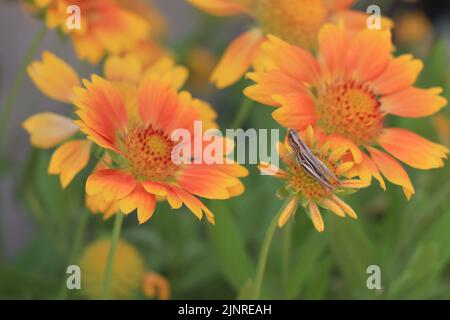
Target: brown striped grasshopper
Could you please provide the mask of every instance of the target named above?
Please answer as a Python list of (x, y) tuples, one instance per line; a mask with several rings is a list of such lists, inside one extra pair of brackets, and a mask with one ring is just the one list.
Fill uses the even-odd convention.
[(294, 152), (295, 157), (298, 165), (308, 172), (308, 174), (314, 178), (318, 182), (326, 189), (330, 191), (334, 190), (335, 188), (330, 180), (331, 179), (339, 184), (340, 182), (338, 178), (332, 173), (326, 165), (315, 156), (313, 154), (309, 148), (302, 140), (295, 129), (288, 129), (288, 142)]

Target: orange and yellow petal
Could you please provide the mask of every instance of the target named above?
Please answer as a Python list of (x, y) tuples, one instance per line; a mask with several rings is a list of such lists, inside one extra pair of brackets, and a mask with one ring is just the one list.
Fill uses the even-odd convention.
[(95, 38), (89, 36), (73, 34), (72, 36), (72, 40), (76, 54), (81, 59), (89, 61), (92, 64), (96, 64), (100, 61), (104, 54), (104, 50), (101, 45), (101, 44), (97, 42)]
[(235, 39), (226, 50), (223, 56), (214, 70), (211, 76), (211, 80), (219, 89), (224, 88), (236, 82), (242, 78), (251, 65), (257, 53), (260, 49), (261, 42), (263, 41), (263, 36), (258, 29), (253, 29), (244, 33)]
[(45, 51), (42, 56), (42, 61), (35, 61), (30, 64), (27, 69), (28, 74), (34, 83), (42, 93), (55, 100), (67, 103), (71, 102), (73, 94), (72, 89), (80, 85), (80, 81), (78, 75), (73, 68), (55, 55), (50, 52)]
[(390, 31), (386, 30), (372, 30), (364, 29), (354, 36), (348, 46), (345, 63), (345, 67), (347, 75), (362, 83), (372, 80), (380, 75), (385, 69), (391, 58), (392, 44)]
[(139, 83), (140, 79), (142, 78), (143, 72), (143, 68), (141, 63), (138, 58), (131, 54), (121, 57), (116, 55), (108, 57), (105, 62), (104, 69), (104, 74), (107, 79), (111, 81), (122, 82), (127, 82), (135, 84)]
[(143, 188), (148, 192), (157, 196), (166, 196), (168, 191), (167, 190), (168, 188), (166, 184), (154, 181), (143, 181), (142, 184)]
[(308, 215), (313, 223), (313, 224), (315, 228), (318, 232), (323, 232), (324, 230), (324, 222), (319, 209), (316, 203), (312, 201), (312, 202), (309, 203), (308, 208)]
[(318, 63), (314, 56), (307, 51), (299, 47), (294, 46), (272, 35), (268, 35), (268, 41), (264, 42), (261, 46), (265, 53), (268, 57), (278, 69), (290, 77), (300, 82), (314, 83), (316, 80), (320, 72), (320, 68)]
[(237, 1), (235, 0), (187, 0), (187, 2), (196, 7), (210, 14), (220, 16), (231, 16), (244, 13), (248, 13), (248, 9)]
[(350, 140), (340, 136), (336, 135), (331, 135), (325, 138), (330, 143), (330, 147), (334, 149), (337, 149), (341, 147), (344, 147), (349, 150), (352, 155), (353, 159), (356, 164), (360, 163), (362, 160), (362, 153), (360, 149), (355, 143)]
[(172, 209), (180, 209), (183, 204), (182, 200), (180, 198), (174, 190), (174, 188), (168, 187), (166, 191), (166, 199)]
[(432, 142), (408, 130), (400, 128), (385, 128), (378, 139), (378, 143), (388, 152), (398, 159), (412, 167), (420, 169), (429, 169), (442, 167), (449, 151), (446, 147)]
[(105, 201), (102, 195), (98, 194), (93, 196), (86, 195), (86, 201), (85, 199), (86, 206), (92, 213), (97, 214), (102, 214), (104, 220), (108, 219), (114, 215), (115, 213), (119, 212), (119, 209), (117, 201)]
[(192, 165), (179, 171), (176, 176), (177, 183), (184, 189), (192, 194), (211, 199), (226, 199), (230, 198), (230, 194), (227, 188), (231, 188), (240, 184), (240, 181), (236, 178), (218, 170), (215, 170), (206, 166), (201, 166)]
[(93, 172), (88, 178), (86, 182), (86, 193), (91, 196), (94, 195), (101, 194), (106, 201), (120, 200), (130, 194), (135, 188), (137, 184), (133, 176), (126, 172), (116, 169), (103, 169)]
[(386, 190), (385, 182), (373, 160), (367, 155), (364, 153), (362, 153), (362, 161), (354, 166), (351, 171), (351, 176), (355, 176), (358, 175), (362, 180), (366, 181), (370, 184), (373, 176), (379, 182), (380, 186), (383, 190)]
[(214, 224), (214, 216), (212, 212), (197, 198), (188, 192), (180, 188), (174, 187), (172, 189), (176, 195), (185, 206), (201, 221), (204, 213), (209, 223)]
[(117, 6), (112, 6), (108, 9), (98, 13), (100, 16), (98, 21), (91, 20), (88, 29), (89, 27), (88, 33), (94, 37), (105, 49), (109, 53), (118, 54), (130, 48), (138, 41), (147, 37), (149, 33), (150, 27), (148, 22), (138, 15)]
[[(169, 128), (180, 128), (183, 126), (179, 126), (180, 122), (184, 116), (187, 116), (180, 105), (180, 98), (176, 91), (169, 83), (163, 82), (161, 80), (158, 76), (154, 75), (145, 78), (141, 83), (138, 90), (138, 98), (139, 112), (144, 125), (150, 124), (155, 128), (163, 128), (170, 132)], [(188, 116), (187, 119), (192, 119), (192, 116)], [(175, 122), (177, 118), (179, 121)], [(182, 113), (182, 118), (180, 115)]]
[(119, 208), (123, 213), (128, 214), (132, 212), (137, 209), (137, 214), (138, 220), (140, 224), (144, 223), (149, 220), (152, 216), (154, 212), (156, 205), (156, 198), (154, 194), (149, 193), (139, 184), (137, 184), (133, 191), (118, 201)]
[(60, 175), (60, 181), (63, 188), (66, 188), (73, 179), (81, 170), (87, 166), (90, 158), (91, 142), (86, 140), (74, 140), (65, 143), (58, 148), (53, 154), (51, 158), (48, 170), (49, 174)]
[(23, 122), (23, 127), (30, 135), (31, 144), (36, 147), (43, 148), (51, 148), (66, 140), (76, 133), (79, 129), (79, 127), (73, 123), (73, 120), (64, 116), (49, 112), (44, 112), (32, 116)]
[(293, 94), (300, 92), (307, 92), (306, 88), (304, 87), (302, 83), (280, 71), (281, 70), (271, 70), (267, 72), (253, 72), (247, 73), (246, 77), (257, 83), (244, 89), (244, 94), (248, 97), (263, 104), (271, 106), (279, 106), (279, 103), (273, 99), (273, 96), (277, 96)]
[(78, 108), (77, 113), (81, 120), (77, 122), (82, 130), (92, 141), (105, 148), (120, 152), (116, 145), (118, 137), (127, 130), (128, 120), (127, 112), (123, 98), (113, 84), (95, 75), (90, 82), (86, 80), (84, 82), (86, 89), (80, 88), (75, 88), (75, 96), (74, 103)]
[(414, 84), (423, 68), (423, 63), (417, 59), (413, 59), (412, 55), (407, 55), (405, 54), (391, 60), (381, 75), (372, 82), (371, 86), (376, 94), (387, 95), (404, 89)]
[(341, 199), (335, 195), (331, 195), (331, 200), (335, 203), (344, 211), (346, 215), (353, 219), (357, 219), (357, 215), (356, 213), (351, 206), (346, 203)]
[(410, 180), (408, 175), (401, 165), (393, 158), (385, 153), (377, 149), (370, 147), (368, 149), (373, 160), (382, 174), (387, 179), (391, 182), (402, 187), (405, 195), (408, 200), (411, 198), (415, 191), (413, 186)]
[(441, 88), (436, 88), (424, 89), (412, 87), (407, 88), (389, 95), (383, 96), (381, 99), (381, 110), (387, 113), (398, 116), (415, 118), (428, 116), (437, 112), (447, 104), (447, 100), (441, 96), (442, 90)]
[(320, 206), (330, 211), (338, 216), (342, 218), (346, 217), (345, 213), (341, 207), (335, 202), (330, 199), (326, 198), (322, 200), (319, 203)]
[(283, 227), (287, 222), (295, 213), (298, 207), (299, 203), (299, 198), (294, 196), (287, 203), (281, 212), (278, 219), (278, 227)]
[(344, 63), (347, 52), (347, 48), (349, 40), (345, 29), (342, 23), (337, 25), (333, 24), (326, 24), (320, 29), (318, 37), (319, 41), (319, 50), (323, 64), (323, 73), (327, 76), (331, 76), (342, 75), (344, 72)]
[(278, 102), (280, 106), (277, 110), (272, 113), (272, 117), (279, 123), (283, 125), (284, 127), (299, 130), (303, 130), (311, 125), (315, 125), (317, 118), (317, 114), (315, 108), (315, 103), (311, 97), (301, 94), (290, 94), (292, 95), (280, 96), (273, 96), (272, 99)]
[(145, 77), (153, 75), (158, 75), (163, 82), (170, 83), (175, 90), (179, 90), (182, 86), (183, 87), (187, 80), (189, 75), (189, 72), (187, 68), (182, 66), (176, 65), (174, 60), (168, 57), (163, 57), (154, 63), (153, 65), (146, 69), (144, 76)]

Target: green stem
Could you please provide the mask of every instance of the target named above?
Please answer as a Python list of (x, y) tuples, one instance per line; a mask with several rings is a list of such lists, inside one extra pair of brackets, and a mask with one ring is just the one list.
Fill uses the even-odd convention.
[(103, 287), (103, 299), (105, 300), (109, 299), (109, 293), (110, 283), (112, 275), (112, 272), (115, 254), (116, 246), (119, 239), (122, 225), (124, 216), (122, 213), (116, 213), (115, 220), (113, 230), (108, 257), (104, 278)]
[[(84, 238), (86, 227), (89, 219), (90, 213), (88, 209), (84, 208), (74, 237), (73, 246), (68, 259), (68, 265), (75, 263), (77, 261), (79, 254)], [(66, 279), (65, 274), (61, 285), (59, 293), (59, 299), (62, 300), (66, 299), (69, 291), (67, 290)]]
[(292, 237), (293, 225), (292, 221), (288, 221), (285, 227), (284, 228), (283, 238), (282, 257), (282, 272), (283, 286), (286, 292), (286, 289), (288, 282), (290, 270), (291, 257)]
[(275, 232), (277, 228), (278, 219), (281, 213), (291, 199), (289, 196), (285, 201), (279, 212), (275, 215), (270, 224), (266, 232), (263, 242), (258, 261), (256, 272), (255, 282), (254, 289), (254, 294), (253, 299), (256, 300), (260, 298), (261, 290), (268, 257), (269, 251)]
[(3, 138), (3, 136), (6, 132), (7, 126), (9, 122), (9, 117), (12, 111), (13, 106), (20, 89), (23, 81), (26, 74), (27, 68), (32, 59), (36, 53), (41, 43), (45, 36), (47, 30), (45, 26), (42, 26), (40, 30), (38, 30), (33, 39), (31, 45), (28, 50), (17, 73), (11, 88), (11, 90), (7, 96), (3, 105), (0, 111), (0, 143)]
[(253, 105), (253, 101), (247, 98), (245, 98), (240, 106), (238, 111), (233, 121), (232, 120), (231, 128), (235, 128), (236, 129), (241, 127), (245, 122), (250, 114)]

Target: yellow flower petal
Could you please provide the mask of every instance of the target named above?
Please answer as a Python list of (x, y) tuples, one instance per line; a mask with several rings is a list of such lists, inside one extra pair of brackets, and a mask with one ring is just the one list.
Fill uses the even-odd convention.
[(342, 208), (347, 215), (353, 219), (357, 219), (357, 215), (355, 211), (346, 203), (335, 195), (332, 195), (332, 201), (333, 201)]
[(236, 15), (242, 13), (246, 13), (247, 9), (242, 5), (238, 4), (236, 1), (230, 0), (187, 0), (190, 4), (210, 14), (220, 16), (229, 16)]
[(74, 69), (67, 64), (52, 53), (46, 51), (43, 54), (42, 61), (36, 61), (31, 63), (28, 67), (28, 74), (34, 83), (44, 94), (53, 99), (64, 102), (69, 103), (72, 97), (72, 89), (80, 85), (80, 81), (78, 76)]
[(79, 128), (71, 119), (54, 113), (47, 112), (34, 115), (24, 121), (23, 126), (30, 135), (31, 144), (36, 147), (43, 148), (50, 148), (55, 146), (67, 139), (77, 132)]
[(287, 204), (283, 209), (283, 210), (280, 214), (278, 221), (278, 227), (283, 227), (289, 219), (295, 212), (298, 206), (299, 202), (299, 198), (297, 197), (293, 197)]
[(76, 140), (67, 142), (58, 148), (53, 154), (51, 158), (48, 170), (49, 174), (53, 174), (60, 175), (60, 181), (63, 188), (66, 188), (73, 179), (77, 173), (79, 173), (88, 163), (90, 156), (91, 142), (84, 140)]
[(124, 57), (114, 56), (110, 56), (106, 61), (104, 67), (104, 73), (107, 80), (114, 81), (120, 81), (129, 82), (137, 84), (140, 80), (143, 72), (141, 63), (138, 58), (133, 55), (129, 54)]
[(319, 209), (316, 203), (314, 202), (310, 202), (308, 209), (309, 213), (309, 215), (312, 221), (314, 226), (318, 232), (323, 232), (324, 230), (324, 222)]
[(345, 213), (340, 206), (336, 204), (336, 203), (329, 199), (323, 199), (322, 201), (321, 199), (320, 205), (326, 209), (327, 209), (332, 212), (338, 216), (343, 218), (345, 217)]
[(243, 77), (243, 76), (250, 66), (260, 47), (263, 37), (260, 30), (256, 29), (249, 30), (241, 35), (232, 42), (224, 54), (214, 71), (211, 77), (211, 81), (216, 84), (217, 87), (221, 89), (226, 87), (234, 83)]

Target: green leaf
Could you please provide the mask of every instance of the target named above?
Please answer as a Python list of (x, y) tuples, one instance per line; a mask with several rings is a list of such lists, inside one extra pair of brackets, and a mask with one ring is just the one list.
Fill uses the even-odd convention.
[(292, 268), (286, 290), (286, 299), (293, 299), (299, 295), (305, 282), (311, 274), (315, 273), (317, 265), (323, 263), (319, 260), (326, 248), (326, 241), (322, 235), (313, 230), (299, 250), (298, 261), (294, 267)]
[(446, 41), (441, 38), (436, 41), (433, 46), (429, 55), (426, 59), (424, 63), (424, 69), (422, 72), (418, 81), (419, 86), (423, 87), (438, 86), (444, 86), (448, 79), (449, 65), (447, 57)]
[(345, 279), (350, 294), (354, 297), (362, 298), (371, 295), (366, 286), (367, 276), (367, 267), (372, 264), (381, 265), (374, 253), (373, 245), (364, 230), (360, 221), (353, 221), (349, 219), (343, 219), (330, 215), (325, 224), (325, 233), (327, 237), (329, 247), (339, 268), (340, 271)]
[(255, 267), (246, 253), (244, 242), (231, 211), (225, 202), (213, 202), (211, 206), (212, 211), (215, 213), (216, 225), (207, 227), (214, 255), (219, 267), (231, 285), (237, 290), (241, 289), (243, 283), (253, 276), (255, 271)]
[(427, 293), (430, 292), (436, 283), (437, 277), (439, 272), (438, 255), (438, 250), (435, 243), (422, 243), (407, 264), (402, 274), (395, 280), (393, 282), (388, 292), (388, 297), (394, 299), (412, 299), (425, 298)]
[(325, 258), (318, 264), (314, 270), (306, 280), (304, 286), (304, 290), (303, 298), (311, 300), (321, 299), (325, 299), (326, 295), (329, 285), (331, 275), (331, 271), (333, 266), (333, 262), (331, 258)]
[(253, 298), (254, 292), (255, 291), (254, 284), (252, 279), (248, 279), (244, 284), (240, 290), (238, 295), (237, 300), (250, 300)]

